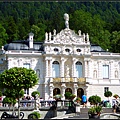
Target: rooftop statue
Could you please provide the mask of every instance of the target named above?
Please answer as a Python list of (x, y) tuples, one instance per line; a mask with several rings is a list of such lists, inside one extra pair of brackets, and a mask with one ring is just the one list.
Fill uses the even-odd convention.
[(64, 15), (65, 23), (66, 28), (69, 28), (69, 16), (66, 12)]

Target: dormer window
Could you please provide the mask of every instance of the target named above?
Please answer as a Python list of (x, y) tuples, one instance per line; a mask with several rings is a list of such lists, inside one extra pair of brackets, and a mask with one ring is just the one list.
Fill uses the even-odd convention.
[(57, 52), (59, 51), (58, 48), (55, 48), (54, 51)]
[(75, 51), (80, 52), (81, 52), (81, 49), (78, 49)]
[(70, 52), (70, 49), (65, 49), (66, 52)]

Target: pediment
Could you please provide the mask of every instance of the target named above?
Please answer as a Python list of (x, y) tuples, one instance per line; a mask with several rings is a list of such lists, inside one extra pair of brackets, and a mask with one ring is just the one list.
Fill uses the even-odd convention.
[(73, 30), (69, 29), (66, 28), (66, 29), (60, 31), (60, 33), (59, 33), (53, 37), (53, 43), (60, 43), (58, 44), (62, 43), (60, 44), (64, 43), (69, 44), (80, 43), (84, 42), (84, 36), (83, 35), (81, 36), (77, 35)]

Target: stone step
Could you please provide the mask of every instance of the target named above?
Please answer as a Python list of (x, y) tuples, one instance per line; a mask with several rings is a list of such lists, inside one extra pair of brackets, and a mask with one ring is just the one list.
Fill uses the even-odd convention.
[[(113, 111), (113, 109), (111, 108), (101, 108), (103, 109), (102, 113), (112, 113)], [(89, 108), (80, 108), (80, 113), (88, 113)]]

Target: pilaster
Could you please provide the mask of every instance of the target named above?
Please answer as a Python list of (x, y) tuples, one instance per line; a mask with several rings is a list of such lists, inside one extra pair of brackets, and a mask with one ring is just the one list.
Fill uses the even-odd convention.
[(76, 77), (76, 70), (75, 66), (76, 60), (77, 59), (73, 58), (73, 62), (72, 69), (72, 77)]
[(102, 79), (102, 66), (101, 61), (98, 61), (98, 78), (101, 79)]
[(60, 71), (61, 77), (64, 77), (64, 69), (65, 59), (63, 58), (61, 58), (61, 70)]
[(114, 77), (114, 73), (113, 69), (114, 71), (113, 66), (113, 61), (110, 61), (110, 76), (109, 74), (110, 79), (113, 79)]

